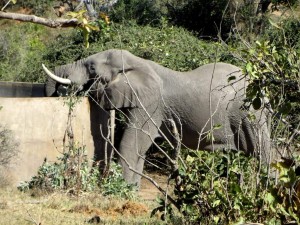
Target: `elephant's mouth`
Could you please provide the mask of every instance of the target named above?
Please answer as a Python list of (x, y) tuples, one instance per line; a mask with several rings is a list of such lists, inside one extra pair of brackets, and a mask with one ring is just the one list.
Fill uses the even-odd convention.
[(100, 76), (99, 78), (100, 82), (103, 86), (107, 86), (110, 81), (107, 77), (103, 76)]
[(65, 97), (63, 96), (68, 96), (69, 94), (69, 89), (68, 91), (69, 87), (68, 86), (60, 84), (57, 88), (56, 92), (58, 96)]
[[(90, 85), (90, 89), (93, 93), (93, 91), (97, 93), (98, 96), (102, 96), (104, 93), (105, 89), (109, 86), (109, 81), (110, 83), (109, 79), (103, 76), (99, 76), (97, 80), (93, 80), (95, 79), (88, 81), (93, 83), (91, 84)], [(87, 90), (86, 88), (85, 90)]]

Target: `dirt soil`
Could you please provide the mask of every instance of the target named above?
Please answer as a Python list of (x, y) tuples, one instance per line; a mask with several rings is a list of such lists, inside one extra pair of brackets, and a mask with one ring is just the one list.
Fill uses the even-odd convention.
[[(141, 188), (138, 195), (143, 199), (146, 200), (156, 200), (157, 197), (161, 196), (161, 194), (159, 190), (148, 180), (144, 178), (142, 178), (141, 184)], [(147, 174), (165, 190), (167, 187), (167, 179), (168, 179), (166, 175), (164, 175), (156, 173), (150, 173), (152, 174)]]

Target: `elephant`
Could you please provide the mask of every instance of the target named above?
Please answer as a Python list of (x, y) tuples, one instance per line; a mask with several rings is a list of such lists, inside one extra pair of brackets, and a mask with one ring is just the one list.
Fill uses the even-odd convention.
[[(230, 64), (220, 62), (203, 65), (196, 69), (186, 72), (180, 72), (169, 69), (149, 60), (138, 57), (125, 50), (111, 49), (90, 56), (72, 63), (56, 67), (54, 73), (49, 70), (43, 65), (44, 70), (50, 77), (46, 84), (47, 95), (52, 95), (58, 88), (59, 84), (70, 85), (75, 85), (79, 91), (87, 91), (105, 111), (114, 110), (119, 110), (124, 113), (127, 123), (118, 150), (124, 178), (128, 183), (139, 186), (144, 165), (146, 153), (156, 138), (164, 138), (174, 145), (178, 144), (189, 149), (198, 149), (212, 151), (218, 149), (241, 150), (247, 154), (259, 156), (266, 164), (273, 158), (270, 149), (270, 137), (267, 122), (267, 114), (264, 110), (252, 111), (243, 110), (243, 102), (247, 81), (240, 68)], [(176, 128), (179, 138), (174, 138), (174, 128)], [(255, 119), (250, 119), (249, 113), (255, 115)]]

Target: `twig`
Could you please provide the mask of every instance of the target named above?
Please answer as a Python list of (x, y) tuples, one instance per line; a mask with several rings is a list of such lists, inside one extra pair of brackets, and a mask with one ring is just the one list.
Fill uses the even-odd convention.
[(124, 157), (112, 144), (110, 140), (106, 138), (103, 134), (102, 129), (100, 129), (100, 131), (102, 138), (109, 142), (114, 150), (114, 152), (116, 152), (121, 159), (125, 162), (129, 169), (130, 170), (139, 175), (143, 177), (152, 183), (163, 195), (167, 196), (167, 199), (172, 202), (173, 205), (178, 208), (176, 201), (169, 195), (167, 193), (163, 188), (159, 186), (157, 182), (150, 177), (134, 169), (130, 164)]
[(8, 6), (11, 1), (12, 0), (10, 0), (2, 7), (1, 11), (2, 11)]
[(32, 216), (27, 208), (26, 211), (31, 220), (31, 222), (32, 222), (36, 225), (41, 225), (41, 223), (36, 221)]

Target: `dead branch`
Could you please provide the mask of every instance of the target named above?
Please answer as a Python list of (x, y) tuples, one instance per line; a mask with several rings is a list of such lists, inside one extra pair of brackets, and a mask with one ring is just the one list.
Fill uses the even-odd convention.
[(102, 129), (100, 129), (100, 131), (102, 138), (106, 139), (106, 140), (112, 147), (117, 154), (126, 164), (130, 170), (151, 182), (164, 196), (167, 196), (167, 198), (174, 206), (178, 208), (178, 206), (175, 200), (169, 195), (167, 193), (155, 180), (148, 176), (134, 169), (132, 166), (124, 157), (112, 144), (110, 140), (106, 138), (103, 134)]
[(15, 20), (23, 22), (29, 22), (39, 24), (52, 28), (56, 28), (61, 27), (61, 28), (72, 27), (77, 27), (79, 22), (78, 21), (77, 19), (50, 19), (46, 18), (38, 17), (34, 15), (28, 15), (17, 13), (5, 12), (1, 12), (0, 10), (0, 19), (6, 19)]

